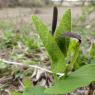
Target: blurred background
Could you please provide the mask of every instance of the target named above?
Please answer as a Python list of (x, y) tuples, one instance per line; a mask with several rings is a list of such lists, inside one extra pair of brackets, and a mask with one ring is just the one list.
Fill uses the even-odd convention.
[(31, 19), (32, 15), (34, 14), (39, 16), (43, 20), (51, 27), (52, 17), (53, 10), (53, 6), (58, 6), (59, 15), (58, 18), (58, 22), (64, 13), (66, 9), (71, 8), (72, 12), (72, 23), (73, 27), (72, 28), (74, 32), (81, 33), (85, 36), (89, 34), (92, 37), (95, 33), (94, 34), (95, 30), (94, 26), (95, 24), (95, 0), (0, 0), (0, 20), (5, 20), (3, 21), (8, 20), (10, 22), (15, 24), (18, 29), (20, 27), (21, 30), (21, 26), (25, 25), (25, 22), (27, 25), (32, 22)]
[[(67, 9), (71, 9), (72, 13), (72, 32), (76, 32), (77, 34), (81, 35), (82, 39), (82, 46), (86, 48), (89, 48), (89, 44), (91, 43), (91, 40), (95, 39), (95, 0), (0, 0), (0, 56), (1, 58), (10, 59), (18, 61), (27, 61), (25, 57), (25, 53), (29, 54), (29, 52), (31, 56), (31, 52), (35, 51), (34, 50), (39, 48), (43, 46), (40, 40), (40, 39), (36, 33), (34, 26), (32, 22), (32, 15), (36, 15), (44, 21), (44, 23), (48, 25), (49, 29), (51, 30), (52, 19), (53, 11), (53, 7), (56, 6), (58, 7), (58, 24), (60, 20), (64, 13)], [(39, 61), (37, 58), (33, 61), (35, 64), (35, 60), (38, 61)], [(31, 59), (28, 60), (31, 62)], [(17, 46), (14, 45), (19, 45)]]
[(1, 8), (8, 7), (15, 7), (19, 6), (22, 7), (20, 6), (27, 7), (36, 7), (37, 6), (38, 7), (52, 5), (56, 4), (59, 5), (65, 5), (65, 6), (69, 5), (67, 6), (76, 5), (82, 6), (80, 5), (86, 5), (95, 4), (95, 0), (26, 0), (28, 1), (24, 0), (0, 0), (0, 6)]

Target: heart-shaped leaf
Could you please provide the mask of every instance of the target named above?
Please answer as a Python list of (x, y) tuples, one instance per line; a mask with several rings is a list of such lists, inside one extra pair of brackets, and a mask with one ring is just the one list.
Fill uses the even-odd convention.
[(90, 64), (86, 65), (82, 67), (74, 72), (72, 72), (69, 76), (64, 78), (57, 81), (54, 86), (51, 87), (46, 89), (45, 92), (45, 93), (52, 94), (65, 94), (71, 92), (80, 87), (83, 87), (88, 85), (93, 81), (95, 81), (95, 64)]

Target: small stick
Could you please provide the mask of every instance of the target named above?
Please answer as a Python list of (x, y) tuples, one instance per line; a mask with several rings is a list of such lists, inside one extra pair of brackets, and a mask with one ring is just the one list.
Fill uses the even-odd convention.
[[(52, 71), (45, 68), (42, 68), (36, 65), (26, 65), (22, 63), (14, 62), (5, 60), (0, 58), (0, 61), (6, 63), (6, 64), (15, 65), (26, 67), (34, 68), (42, 70), (49, 73), (53, 74), (53, 72)], [(65, 76), (64, 75), (64, 73), (55, 73), (60, 76), (59, 77)]]

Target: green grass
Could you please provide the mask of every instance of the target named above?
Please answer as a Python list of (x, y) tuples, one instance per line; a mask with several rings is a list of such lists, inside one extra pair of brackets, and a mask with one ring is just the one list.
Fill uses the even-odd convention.
[[(35, 54), (32, 54), (32, 52), (38, 50), (40, 47), (40, 42), (38, 36), (36, 36), (34, 35), (36, 35), (32, 29), (30, 24), (25, 25), (21, 25), (20, 29), (16, 29), (17, 26), (15, 24), (8, 20), (1, 20), (0, 23), (0, 28), (1, 32), (0, 33), (1, 33), (0, 40), (0, 51), (5, 53), (6, 56), (7, 52), (5, 52), (10, 49), (10, 51), (8, 51), (9, 53), (9, 55), (7, 55), (7, 59), (8, 58), (16, 60), (19, 60), (23, 62), (24, 61), (26, 63), (37, 63), (38, 62), (34, 62), (35, 59), (33, 58), (33, 62), (32, 61), (30, 62), (28, 61), (31, 60), (27, 57), (26, 57), (25, 53), (27, 53), (27, 55), (30, 55), (30, 51), (32, 55), (31, 56)], [(35, 38), (35, 37), (36, 37), (36, 41)], [(2, 57), (1, 55), (0, 57)]]
[[(18, 29), (19, 28), (15, 28), (18, 26), (14, 24), (14, 23), (9, 20), (0, 20), (0, 58), (7, 60), (12, 60), (18, 62), (20, 62), (26, 64), (38, 64), (42, 63), (41, 58), (40, 60), (40, 56), (36, 57), (34, 56), (40, 52), (38, 52), (36, 51), (40, 49), (40, 42), (39, 37), (35, 34), (34, 30), (32, 30), (31, 24), (29, 24), (19, 25), (22, 26)], [(1, 61), (0, 62), (0, 78), (6, 77), (10, 77), (14, 75), (15, 77), (19, 79), (21, 77), (31, 77), (32, 71), (31, 69), (25, 70), (21, 69), (21, 67), (15, 66), (6, 65), (6, 64)], [(7, 84), (2, 84), (2, 87), (0, 84), (0, 94), (3, 93), (6, 88), (8, 89), (11, 84), (10, 83), (10, 82), (5, 83)], [(17, 80), (15, 81), (14, 82), (14, 83), (18, 81)], [(36, 41), (35, 39), (36, 36)], [(20, 31), (17, 31), (18, 30)]]

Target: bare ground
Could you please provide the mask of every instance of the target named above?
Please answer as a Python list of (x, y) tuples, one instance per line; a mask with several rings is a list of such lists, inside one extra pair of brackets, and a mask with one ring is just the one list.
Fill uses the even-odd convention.
[[(32, 21), (31, 20), (32, 15), (35, 15), (33, 14), (37, 15), (42, 18), (45, 22), (50, 23), (51, 23), (52, 19), (52, 17), (53, 7), (47, 7), (45, 8), (9, 8), (5, 9), (5, 8), (1, 10), (0, 11), (0, 18), (1, 20), (5, 19), (3, 20), (8, 20), (8, 19), (13, 21), (14, 23), (15, 21), (18, 22), (20, 21), (23, 20), (28, 23)], [(72, 7), (71, 6), (72, 12), (72, 17), (79, 17), (82, 13), (81, 12), (81, 8), (79, 7)], [(67, 9), (71, 7), (58, 7), (60, 8), (58, 8), (59, 14), (59, 20), (60, 18)]]

